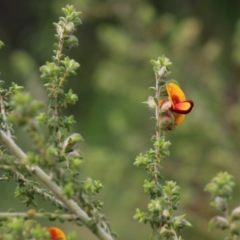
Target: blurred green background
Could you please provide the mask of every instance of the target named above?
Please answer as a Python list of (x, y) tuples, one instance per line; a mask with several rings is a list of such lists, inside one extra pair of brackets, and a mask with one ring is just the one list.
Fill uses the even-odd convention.
[[(62, 14), (61, 8), (68, 4), (73, 4), (78, 11), (83, 11), (81, 17), (83, 24), (78, 29), (79, 47), (67, 53), (81, 64), (77, 77), (72, 77), (67, 87), (72, 88), (79, 97), (78, 103), (67, 110), (67, 114), (74, 114), (77, 122), (73, 130), (82, 133), (86, 143), (80, 145), (85, 157), (82, 174), (101, 181), (105, 187), (98, 196), (105, 204), (104, 210), (119, 239), (131, 240), (136, 239), (148, 239), (151, 232), (149, 225), (139, 224), (133, 219), (136, 207), (145, 211), (149, 196), (143, 192), (142, 185), (146, 174), (143, 169), (133, 167), (134, 158), (141, 152), (148, 150), (151, 145), (150, 138), (154, 132), (154, 125), (149, 119), (152, 114), (141, 102), (145, 101), (150, 94), (148, 87), (154, 85), (154, 74), (149, 61), (163, 54), (173, 62), (171, 78), (178, 80), (188, 99), (194, 100), (195, 106), (182, 125), (168, 134), (172, 142), (170, 159), (165, 163), (163, 173), (166, 179), (176, 181), (181, 187), (181, 203), (178, 214), (186, 214), (193, 227), (183, 231), (183, 239), (222, 239), (222, 232), (208, 232), (208, 220), (217, 213), (209, 204), (209, 196), (204, 191), (204, 187), (218, 171), (227, 171), (234, 176), (236, 184), (232, 206), (239, 206), (240, 196), (240, 126), (240, 81), (240, 1), (214, 0), (205, 1), (179, 0), (166, 1), (152, 0), (61, 0), (18, 0), (12, 1), (0, 0), (0, 38), (6, 45), (0, 52), (0, 65), (1, 77), (8, 85), (13, 81), (23, 86), (38, 99), (46, 102), (46, 93), (43, 87), (43, 81), (39, 77), (39, 67), (51, 58), (54, 40), (54, 28), (52, 24)], [(14, 207), (18, 211), (26, 209), (18, 199), (13, 199), (14, 184), (0, 183), (0, 212)], [(67, 232), (76, 229), (79, 239), (97, 239), (85, 227), (78, 228), (71, 224), (59, 225)], [(17, 141), (24, 150), (29, 150), (29, 140), (23, 130), (17, 129)], [(50, 208), (46, 203), (39, 201), (40, 207)]]

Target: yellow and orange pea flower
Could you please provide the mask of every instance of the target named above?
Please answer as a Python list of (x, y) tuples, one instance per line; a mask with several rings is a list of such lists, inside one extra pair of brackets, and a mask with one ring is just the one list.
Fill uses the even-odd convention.
[(60, 229), (56, 227), (51, 227), (47, 229), (50, 234), (51, 237), (50, 240), (66, 240), (66, 237), (63, 231)]
[[(175, 124), (176, 126), (180, 124), (184, 121), (185, 117), (185, 115), (189, 113), (192, 109), (194, 105), (193, 101), (189, 100), (187, 100), (185, 95), (181, 88), (177, 85), (174, 83), (166, 83), (166, 88), (168, 95), (169, 100), (171, 104), (169, 110), (172, 114), (174, 117)], [(168, 102), (166, 101), (168, 100), (163, 100), (159, 103), (161, 107)], [(167, 111), (166, 116), (169, 116), (169, 114)], [(167, 128), (170, 130), (173, 128), (169, 127)]]

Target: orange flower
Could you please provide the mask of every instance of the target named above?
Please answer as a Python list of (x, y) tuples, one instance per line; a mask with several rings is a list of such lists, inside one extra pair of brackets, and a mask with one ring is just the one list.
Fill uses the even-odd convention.
[[(185, 114), (188, 114), (192, 109), (194, 105), (193, 101), (189, 100), (186, 100), (186, 97), (184, 93), (181, 88), (177, 85), (173, 83), (167, 83), (166, 86), (166, 88), (171, 106), (169, 109), (170, 111), (173, 115), (175, 121), (175, 125), (177, 125), (181, 124), (184, 120), (185, 118)], [(162, 100), (160, 103), (161, 107), (163, 108), (167, 101), (166, 100)], [(167, 128), (170, 130), (173, 128), (171, 127)], [(168, 112), (166, 116), (170, 116)]]
[(169, 83), (165, 85), (168, 93), (169, 98), (172, 104), (172, 106), (171, 110), (174, 112), (181, 114), (186, 114), (190, 112), (194, 106), (193, 101), (190, 100), (186, 100), (185, 94), (179, 86), (173, 83)]
[(49, 240), (66, 240), (66, 237), (63, 231), (60, 229), (56, 227), (51, 227), (47, 229), (51, 236), (51, 239)]

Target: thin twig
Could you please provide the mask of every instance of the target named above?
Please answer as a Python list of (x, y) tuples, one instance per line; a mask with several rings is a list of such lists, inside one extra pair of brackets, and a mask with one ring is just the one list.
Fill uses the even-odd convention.
[[(167, 69), (164, 65), (163, 67), (161, 67), (156, 75), (156, 92), (155, 96), (159, 101), (160, 97), (160, 89), (159, 82), (163, 77)], [(160, 106), (158, 103), (155, 110), (156, 126), (156, 141), (160, 140), (161, 136), (161, 132), (160, 125), (161, 121), (160, 116)], [(158, 170), (158, 164), (156, 161), (154, 164), (154, 172), (155, 172), (154, 176), (155, 184), (157, 184), (158, 180), (157, 174)], [(155, 147), (156, 159), (160, 158), (159, 157), (159, 147), (157, 146)]]
[(46, 216), (50, 218), (56, 218), (60, 217), (66, 220), (76, 220), (76, 215), (70, 214), (64, 214), (48, 213), (42, 213), (34, 212), (36, 211), (30, 209), (29, 211), (25, 212), (1, 212), (0, 214), (0, 218), (12, 218), (16, 217), (31, 218), (45, 218)]
[(7, 117), (5, 109), (4, 100), (2, 96), (0, 94), (0, 107), (1, 111), (2, 119), (5, 123), (6, 124), (5, 131), (6, 129), (6, 133), (10, 138), (11, 136), (11, 134), (9, 126), (6, 121), (7, 121)]

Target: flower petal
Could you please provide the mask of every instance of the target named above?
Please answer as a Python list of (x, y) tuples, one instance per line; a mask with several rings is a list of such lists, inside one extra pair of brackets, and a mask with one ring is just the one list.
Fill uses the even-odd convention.
[(166, 110), (170, 109), (172, 104), (171, 103), (171, 102), (164, 99), (162, 100), (161, 100), (159, 104), (162, 111), (163, 109), (163, 111)]
[(189, 100), (185, 100), (187, 101), (180, 102), (175, 104), (173, 109), (173, 106), (171, 110), (172, 110), (172, 111), (177, 113), (180, 114), (185, 114), (189, 113), (192, 109), (194, 105), (193, 101)]
[(63, 231), (60, 229), (56, 227), (51, 227), (47, 229), (51, 236), (51, 240), (66, 240), (66, 237)]
[(180, 115), (176, 117), (175, 118), (175, 125), (177, 126), (181, 124), (184, 120), (185, 119), (185, 115)]
[(170, 100), (171, 100), (173, 108), (176, 108), (174, 107), (176, 103), (185, 101), (186, 99), (185, 95), (181, 88), (177, 85), (173, 83), (168, 83), (167, 82), (166, 87), (168, 94)]

